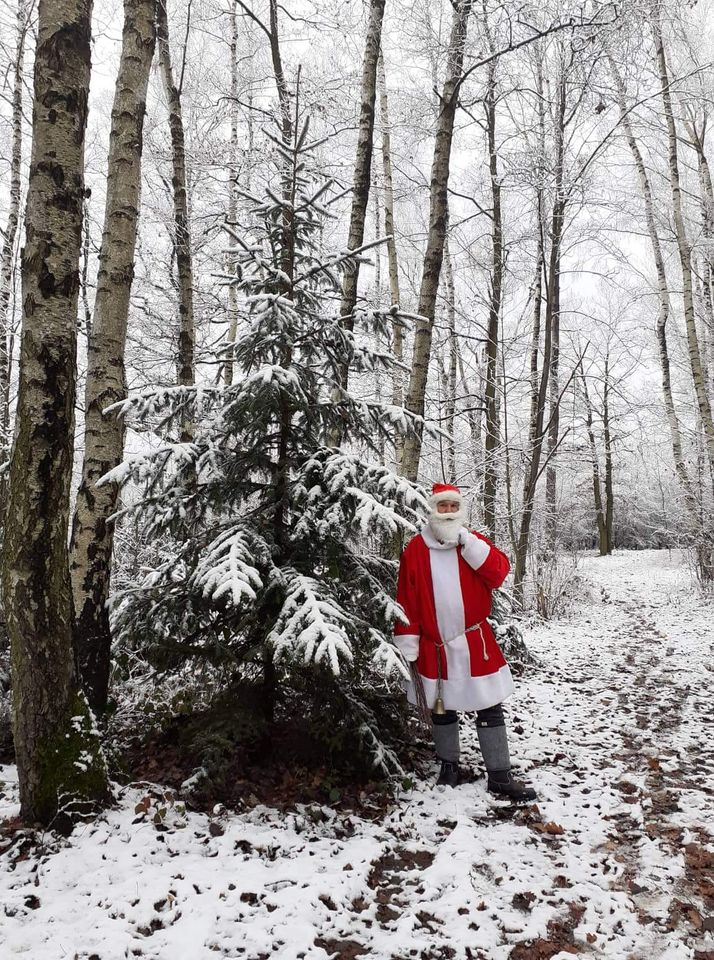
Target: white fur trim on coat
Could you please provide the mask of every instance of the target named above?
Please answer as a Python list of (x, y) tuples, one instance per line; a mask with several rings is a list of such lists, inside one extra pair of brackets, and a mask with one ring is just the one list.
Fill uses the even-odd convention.
[(414, 635), (405, 634), (403, 635), (395, 635), (393, 638), (395, 644), (408, 662), (412, 662), (417, 660), (419, 652), (419, 635)]
[[(504, 665), (496, 672), (480, 677), (464, 677), (442, 680), (442, 694), (445, 709), (464, 711), (480, 710), (500, 703), (514, 693), (514, 683), (508, 665)], [(432, 709), (436, 698), (438, 680), (422, 678), (427, 705)], [(417, 703), (413, 681), (404, 681), (409, 702), (413, 704)]]

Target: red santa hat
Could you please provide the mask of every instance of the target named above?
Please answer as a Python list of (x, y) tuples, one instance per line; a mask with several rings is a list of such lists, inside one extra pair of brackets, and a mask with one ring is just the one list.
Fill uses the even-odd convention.
[(461, 504), (462, 495), (459, 487), (451, 484), (443, 483), (435, 483), (432, 488), (432, 492), (429, 501), (430, 505), (433, 509), (437, 503), (445, 501), (455, 501)]

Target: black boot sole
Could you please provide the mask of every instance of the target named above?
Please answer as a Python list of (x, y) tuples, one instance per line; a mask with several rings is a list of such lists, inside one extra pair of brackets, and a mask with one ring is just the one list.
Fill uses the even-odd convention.
[(487, 791), (493, 798), (504, 800), (512, 803), (519, 804), (534, 803), (538, 799), (537, 794), (533, 793), (532, 795), (513, 795), (487, 787)]

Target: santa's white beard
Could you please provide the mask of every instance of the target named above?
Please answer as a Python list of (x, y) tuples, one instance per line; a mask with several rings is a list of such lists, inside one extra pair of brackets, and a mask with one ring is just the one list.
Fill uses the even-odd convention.
[(466, 515), (464, 510), (461, 507), (458, 512), (454, 513), (442, 514), (435, 512), (431, 513), (429, 520), (429, 525), (433, 534), (441, 543), (456, 543), (458, 532), (460, 528), (465, 525)]

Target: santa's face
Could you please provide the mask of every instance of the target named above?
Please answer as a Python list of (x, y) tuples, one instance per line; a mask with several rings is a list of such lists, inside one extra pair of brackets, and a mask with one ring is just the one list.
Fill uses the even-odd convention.
[(434, 534), (438, 540), (444, 543), (451, 542), (456, 542), (459, 529), (464, 524), (465, 514), (460, 500), (455, 499), (451, 500), (447, 499), (437, 503), (429, 518), (429, 524)]

